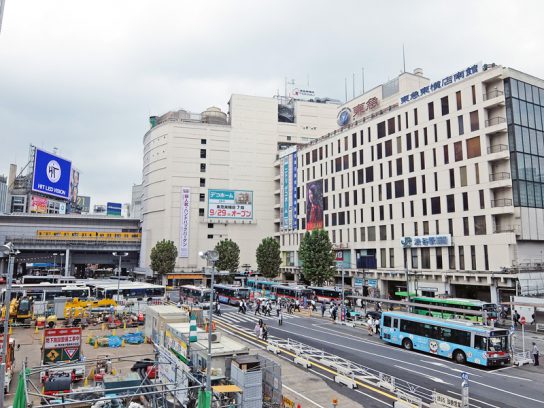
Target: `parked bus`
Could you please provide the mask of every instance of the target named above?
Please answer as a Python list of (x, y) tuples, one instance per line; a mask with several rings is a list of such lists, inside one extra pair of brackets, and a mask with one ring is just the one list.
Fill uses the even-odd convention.
[(280, 285), (282, 284), (273, 286), (274, 295), (276, 299), (286, 299), (299, 300), (301, 303), (305, 297), (308, 301), (312, 299), (313, 294), (312, 290), (306, 288), (302, 286), (298, 286)]
[(449, 320), (425, 316), (421, 316), (403, 312), (383, 312), (381, 317), (380, 330), (380, 337), (383, 341), (403, 347), (408, 350), (416, 350), (452, 359), (458, 363), (472, 363), (484, 366), (506, 365), (510, 360), (509, 347), (509, 330), (495, 328), (464, 320)]
[(264, 280), (258, 279), (248, 279), (246, 283), (247, 286), (253, 294), (253, 298), (260, 297), (265, 297), (274, 300), (275, 298), (273, 287), (274, 285), (278, 285), (278, 282)]
[(203, 308), (207, 308), (210, 300), (210, 296), (211, 290), (208, 288), (191, 285), (184, 285), (179, 288), (180, 299), (183, 298), (185, 303), (190, 304), (202, 304)]
[(447, 319), (460, 318), (475, 321), (483, 322), (483, 315), (481, 316), (470, 314), (456, 314), (450, 311), (443, 311), (425, 308), (424, 305), (448, 307), (480, 312), (486, 312), (488, 319), (496, 320), (498, 316), (498, 306), (492, 303), (482, 301), (478, 300), (458, 298), (448, 298), (444, 299), (440, 298), (428, 297), (418, 296), (420, 297), (411, 297), (411, 302), (420, 304), (423, 306), (412, 306), (412, 311), (413, 313)]
[(87, 284), (91, 287), (91, 291), (98, 300), (103, 299), (117, 299), (117, 294), (119, 290), (120, 300), (137, 302), (135, 301), (163, 300), (165, 296), (165, 292), (166, 288), (164, 286), (141, 282), (131, 282), (121, 281), (119, 282), (107, 279), (109, 280), (105, 280), (91, 281)]
[[(323, 302), (329, 303), (333, 301), (338, 302), (342, 300), (342, 291), (340, 288), (332, 287), (308, 287), (315, 295), (318, 301)], [(345, 298), (352, 295), (352, 291), (349, 289), (344, 289), (344, 294)]]
[(76, 283), (76, 278), (71, 276), (55, 275), (26, 275), (22, 277), (21, 282), (23, 284), (38, 284), (42, 283), (61, 284), (72, 284)]
[[(11, 299), (25, 296), (32, 297), (35, 302), (50, 302), (58, 298), (73, 298), (86, 299), (91, 296), (90, 288), (82, 285), (73, 285), (55, 284), (43, 283), (41, 284), (18, 284), (12, 285), (11, 294)], [(0, 297), (2, 302), (4, 302), (5, 296), (5, 289), (3, 289)]]
[(240, 301), (243, 299), (248, 300), (250, 291), (249, 288), (245, 288), (237, 286), (229, 285), (218, 284), (214, 285), (215, 297), (219, 302), (236, 306), (238, 306)]

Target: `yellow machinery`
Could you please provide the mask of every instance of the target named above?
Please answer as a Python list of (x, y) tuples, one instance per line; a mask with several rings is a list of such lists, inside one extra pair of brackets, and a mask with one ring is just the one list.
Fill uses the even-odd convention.
[(77, 318), (90, 317), (92, 311), (108, 311), (113, 305), (114, 309), (117, 305), (117, 302), (111, 299), (106, 299), (90, 301), (83, 301), (75, 298), (71, 301), (67, 301), (64, 310), (64, 318)]
[[(10, 320), (22, 321), (33, 318), (33, 301), (32, 297), (23, 296), (23, 297), (17, 299), (17, 298), (12, 299), (10, 303)], [(5, 317), (5, 307), (2, 307), (2, 321)]]

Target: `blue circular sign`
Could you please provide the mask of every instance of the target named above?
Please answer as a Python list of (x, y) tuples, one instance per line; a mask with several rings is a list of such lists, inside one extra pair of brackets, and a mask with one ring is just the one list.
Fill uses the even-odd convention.
[(338, 115), (337, 122), (339, 126), (344, 126), (348, 124), (350, 122), (351, 118), (351, 109), (349, 108), (343, 108), (339, 113)]

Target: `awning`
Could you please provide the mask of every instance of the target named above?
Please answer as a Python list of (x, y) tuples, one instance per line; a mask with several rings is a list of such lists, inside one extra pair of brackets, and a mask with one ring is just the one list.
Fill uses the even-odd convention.
[(213, 391), (217, 393), (232, 393), (234, 392), (239, 393), (243, 392), (241, 388), (235, 385), (219, 385), (215, 386), (212, 386)]
[(205, 275), (201, 274), (168, 274), (166, 275), (167, 279), (203, 279)]

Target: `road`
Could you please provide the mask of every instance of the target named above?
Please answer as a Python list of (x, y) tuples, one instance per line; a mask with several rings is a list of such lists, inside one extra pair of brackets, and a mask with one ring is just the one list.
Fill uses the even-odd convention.
[[(384, 343), (376, 336), (369, 336), (365, 330), (334, 324), (329, 320), (325, 319), (284, 314), (284, 325), (279, 327), (276, 318), (256, 316), (251, 312), (245, 315), (237, 313), (237, 309), (224, 306), (222, 317), (214, 317), (233, 332), (242, 332), (250, 336), (258, 319), (261, 318), (268, 325), (271, 338), (292, 339), (327, 352), (426, 388), (460, 399), (461, 387), (461, 372), (469, 373), (470, 395), (471, 407), (482, 408), (529, 407), (544, 408), (544, 394), (541, 389), (544, 379), (544, 371), (540, 371), (535, 367), (511, 367), (496, 369), (486, 369), (475, 366), (461, 366), (449, 360), (417, 352), (409, 351)], [(348, 396), (359, 401), (366, 407), (382, 407), (391, 405), (391, 400), (369, 389), (351, 390), (344, 386), (343, 392)], [(317, 370), (316, 374), (325, 376), (327, 373)]]

